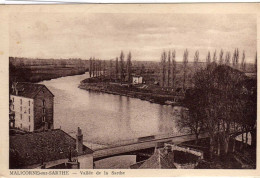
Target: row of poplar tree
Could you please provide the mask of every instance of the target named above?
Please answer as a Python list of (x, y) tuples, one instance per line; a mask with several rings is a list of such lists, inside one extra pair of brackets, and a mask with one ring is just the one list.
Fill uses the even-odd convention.
[[(89, 72), (91, 77), (109, 76), (110, 79), (121, 80), (119, 81), (124, 82), (126, 81), (131, 82), (132, 74), (132, 64), (131, 60), (132, 56), (130, 51), (127, 56), (126, 63), (125, 62), (125, 55), (123, 51), (121, 51), (119, 58), (117, 56), (115, 60), (115, 66), (114, 63), (113, 65), (114, 61), (112, 58), (109, 62), (109, 64), (108, 68), (105, 60), (96, 59), (93, 57), (92, 56), (89, 60), (90, 62)], [(109, 69), (108, 71), (106, 70)]]
[[(163, 51), (161, 55), (160, 72), (160, 86), (163, 87), (174, 87), (177, 72), (176, 61), (176, 54), (175, 50), (168, 52), (168, 56), (166, 51)], [(206, 61), (207, 65), (211, 63), (215, 63), (220, 65), (225, 64), (233, 67), (234, 68), (244, 71), (246, 70), (245, 51), (243, 51), (241, 61), (239, 64), (239, 52), (238, 48), (236, 48), (231, 59), (231, 54), (228, 50), (225, 54), (223, 50), (220, 51), (218, 57), (215, 49), (215, 53), (214, 51), (212, 58), (210, 53), (209, 51), (206, 57)], [(182, 84), (183, 89), (185, 89), (187, 84), (187, 71), (189, 51), (186, 49), (183, 54), (183, 60), (182, 64), (183, 72), (183, 86)], [(199, 63), (200, 62), (199, 57), (199, 51), (196, 51), (194, 55), (193, 67), (195, 72), (200, 68)], [(255, 63), (256, 65), (256, 60)]]

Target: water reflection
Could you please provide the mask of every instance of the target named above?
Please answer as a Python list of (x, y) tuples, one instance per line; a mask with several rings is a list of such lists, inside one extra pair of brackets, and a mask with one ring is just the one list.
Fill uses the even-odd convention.
[(80, 81), (88, 77), (88, 73), (81, 75), (65, 77), (42, 82), (44, 84), (52, 91), (55, 96), (54, 109), (54, 127), (59, 128), (60, 127), (67, 132), (74, 132), (78, 126), (81, 127), (84, 135), (84, 140), (89, 142), (107, 144), (123, 140), (146, 136), (153, 135), (176, 132), (175, 123), (174, 108), (171, 106), (164, 106), (133, 98), (122, 96), (87, 91), (77, 88)]

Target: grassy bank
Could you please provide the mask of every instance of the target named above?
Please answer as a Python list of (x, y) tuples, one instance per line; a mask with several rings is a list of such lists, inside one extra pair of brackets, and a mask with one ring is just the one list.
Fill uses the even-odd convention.
[(87, 71), (86, 70), (82, 68), (68, 67), (64, 67), (44, 66), (39, 66), (35, 67), (31, 66), (27, 67), (19, 67), (11, 65), (10, 66), (10, 73), (9, 71), (10, 82), (14, 81), (19, 82), (29, 82), (36, 83), (45, 80), (49, 80), (62, 77), (76, 75), (83, 74)]

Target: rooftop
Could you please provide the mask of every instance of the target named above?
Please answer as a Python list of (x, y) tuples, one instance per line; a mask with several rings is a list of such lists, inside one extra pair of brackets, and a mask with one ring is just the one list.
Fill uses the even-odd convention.
[[(40, 163), (56, 160), (69, 158), (70, 152), (73, 157), (77, 156), (76, 145), (76, 139), (72, 137), (63, 131), (59, 129), (53, 129), (55, 130), (50, 130), (43, 132), (34, 132), (22, 134), (17, 134), (10, 137), (10, 168), (23, 168), (21, 167), (37, 164), (42, 164)], [(91, 154), (94, 152), (86, 146), (83, 146), (83, 153), (80, 155)]]
[(9, 94), (14, 95), (16, 95), (15, 88), (19, 91), (18, 92), (17, 96), (20, 96), (28, 98), (33, 98), (37, 95), (40, 90), (41, 92), (41, 89), (45, 87), (50, 93), (54, 96), (51, 92), (45, 85), (41, 84), (32, 83), (24, 82), (16, 82), (18, 83), (14, 83), (12, 87), (12, 92)]
[(174, 164), (174, 154), (171, 152), (166, 154), (162, 152), (164, 151), (160, 149), (156, 149), (154, 154), (139, 167), (139, 169), (172, 169), (176, 168)]

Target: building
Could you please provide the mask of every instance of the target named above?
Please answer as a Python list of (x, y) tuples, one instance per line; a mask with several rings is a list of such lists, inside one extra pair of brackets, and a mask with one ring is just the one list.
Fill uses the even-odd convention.
[(153, 155), (148, 159), (144, 161), (138, 162), (135, 164), (130, 166), (131, 169), (194, 169), (199, 163), (199, 161), (203, 159), (203, 152), (199, 150), (193, 149), (188, 147), (180, 146), (174, 144), (170, 144), (166, 144), (165, 143), (163, 148), (156, 148)]
[(14, 111), (15, 118), (14, 127), (19, 128), (22, 130), (30, 131), (52, 129), (53, 127), (53, 114), (54, 96), (50, 90), (44, 85), (31, 83), (20, 82), (18, 83), (12, 83), (12, 90), (10, 94), (10, 99), (12, 103), (12, 107), (11, 110)]
[(133, 79), (133, 84), (142, 84), (143, 82), (143, 78), (140, 76), (134, 76)]
[(39, 132), (27, 132), (29, 133), (10, 135), (9, 164), (9, 169), (33, 169), (37, 168), (54, 169), (93, 169), (93, 151), (84, 145), (83, 144), (83, 136), (81, 132), (80, 128), (78, 128), (76, 139), (72, 137), (63, 131), (59, 129), (50, 130)]

